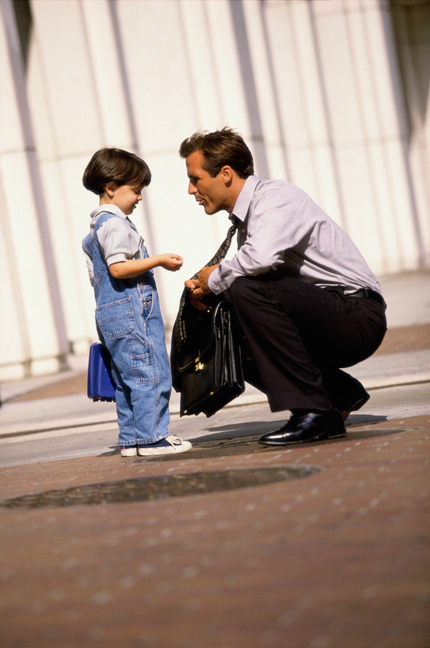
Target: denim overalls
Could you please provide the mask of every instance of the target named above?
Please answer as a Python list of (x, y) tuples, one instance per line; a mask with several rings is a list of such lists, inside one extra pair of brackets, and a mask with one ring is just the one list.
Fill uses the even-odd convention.
[[(83, 241), (83, 250), (92, 258), (94, 269), (94, 287), (96, 303), (96, 324), (100, 340), (112, 355), (112, 372), (116, 387), (116, 402), (119, 430), (119, 444), (126, 447), (153, 443), (165, 438), (168, 434), (171, 375), (164, 334), (164, 329), (153, 271), (149, 271), (135, 279), (118, 280), (111, 276), (97, 238), (97, 231), (107, 219), (121, 217), (105, 211), (99, 218), (94, 229), (94, 234), (88, 234)], [(141, 257), (149, 257), (146, 247), (142, 244)], [(131, 222), (127, 221), (132, 228), (137, 229)]]

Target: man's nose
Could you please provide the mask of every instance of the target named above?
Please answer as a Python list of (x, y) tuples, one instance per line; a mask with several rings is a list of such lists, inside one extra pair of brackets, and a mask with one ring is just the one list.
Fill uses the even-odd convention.
[(197, 191), (196, 187), (194, 186), (192, 182), (189, 182), (188, 193), (191, 195), (195, 194)]

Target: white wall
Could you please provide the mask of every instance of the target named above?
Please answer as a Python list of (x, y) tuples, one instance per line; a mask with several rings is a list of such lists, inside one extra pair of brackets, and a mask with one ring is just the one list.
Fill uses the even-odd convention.
[[(81, 175), (90, 157), (100, 147), (113, 145), (135, 151), (147, 160), (154, 176), (135, 220), (146, 239), (150, 252), (176, 251), (186, 259), (181, 273), (156, 272), (166, 327), (173, 323), (184, 280), (209, 260), (229, 226), (225, 213), (208, 218), (187, 194), (186, 168), (177, 151), (182, 140), (199, 128), (211, 130), (227, 124), (241, 131), (254, 153), (258, 175), (285, 178), (305, 189), (352, 237), (378, 275), (429, 266), (430, 253), (429, 194), (429, 87), (430, 7), (408, 0), (329, 0), (264, 0), (42, 0), (20, 1), (17, 23), (12, 0), (2, 0), (0, 31), (0, 207), (2, 234), (0, 245), (2, 317), (0, 335), (0, 379), (56, 370), (70, 351), (86, 353), (89, 343), (96, 339), (93, 298), (80, 245), (96, 198), (82, 187)], [(23, 55), (18, 28), (29, 27)]]

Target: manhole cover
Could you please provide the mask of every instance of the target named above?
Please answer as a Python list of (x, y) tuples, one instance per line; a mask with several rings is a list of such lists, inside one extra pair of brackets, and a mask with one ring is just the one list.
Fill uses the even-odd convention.
[(0, 505), (4, 508), (42, 509), (72, 506), (122, 503), (155, 500), (260, 486), (277, 482), (295, 480), (315, 474), (323, 469), (317, 466), (299, 465), (260, 467), (231, 470), (202, 472), (150, 477), (86, 485), (25, 495), (5, 500)]

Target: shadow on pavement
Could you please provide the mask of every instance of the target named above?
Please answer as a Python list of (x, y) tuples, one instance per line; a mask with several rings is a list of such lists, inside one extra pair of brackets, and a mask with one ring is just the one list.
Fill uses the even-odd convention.
[[(192, 450), (184, 454), (149, 458), (133, 457), (128, 459), (129, 462), (150, 462), (187, 460), (229, 456), (234, 455), (289, 451), (306, 447), (315, 447), (330, 443), (345, 444), (366, 439), (376, 439), (400, 434), (408, 431), (413, 428), (401, 427), (382, 428), (364, 427), (348, 431), (347, 437), (341, 439), (316, 441), (310, 443), (275, 447), (259, 445), (260, 434), (246, 434), (246, 426), (254, 431), (256, 425), (268, 425), (264, 423), (256, 423), (258, 424), (223, 426), (217, 429), (220, 431), (233, 433), (234, 429), (238, 429), (240, 433), (229, 437), (212, 434), (200, 437), (198, 441), (194, 441)], [(384, 416), (366, 416), (367, 425), (387, 421)], [(119, 447), (112, 447), (112, 452), (104, 453), (98, 456), (106, 456), (119, 455)]]

